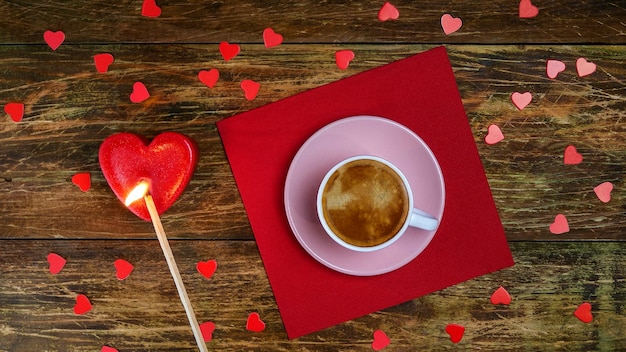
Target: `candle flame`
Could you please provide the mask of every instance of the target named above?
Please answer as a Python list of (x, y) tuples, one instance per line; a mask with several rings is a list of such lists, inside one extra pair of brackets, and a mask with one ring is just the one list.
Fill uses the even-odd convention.
[(128, 206), (132, 204), (134, 202), (142, 198), (147, 194), (149, 187), (149, 186), (148, 182), (144, 181), (142, 181), (129, 193), (125, 201), (125, 205)]

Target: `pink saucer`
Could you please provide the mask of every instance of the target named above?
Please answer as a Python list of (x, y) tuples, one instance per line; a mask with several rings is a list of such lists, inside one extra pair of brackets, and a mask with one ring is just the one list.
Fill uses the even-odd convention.
[(317, 217), (316, 206), (316, 193), (325, 173), (334, 165), (342, 160), (355, 155), (374, 155), (385, 159), (396, 165), (406, 176), (410, 182), (414, 197), (414, 206), (431, 214), (441, 220), (444, 208), (445, 190), (442, 172), (433, 153), (423, 140), (406, 127), (392, 120), (371, 116), (355, 116), (342, 119), (327, 125), (314, 134), (304, 143), (295, 156), (290, 166), (286, 179), (284, 199), (287, 217), (291, 228), (296, 238), (302, 246), (311, 256), (324, 265), (334, 270), (347, 274), (361, 276), (369, 276), (387, 273), (403, 266), (418, 256), (429, 244), (436, 232), (411, 228), (397, 241), (388, 247), (374, 252), (356, 252), (345, 248), (333, 241), (325, 232)]

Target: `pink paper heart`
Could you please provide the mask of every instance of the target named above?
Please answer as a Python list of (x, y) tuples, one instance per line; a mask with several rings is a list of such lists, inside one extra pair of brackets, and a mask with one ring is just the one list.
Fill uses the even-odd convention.
[(462, 26), (462, 21), (460, 18), (456, 18), (449, 14), (443, 14), (440, 21), (441, 22), (441, 26), (445, 34), (448, 35), (453, 33), (459, 30)]
[(531, 0), (521, 0), (519, 4), (519, 17), (522, 18), (532, 18), (537, 16), (539, 12), (539, 9), (531, 3)]
[(461, 341), (463, 337), (465, 329), (465, 327), (461, 325), (454, 324), (450, 324), (445, 327), (446, 334), (447, 332), (450, 337), (450, 339), (453, 343), (457, 343)]
[(161, 14), (161, 8), (157, 5), (155, 0), (144, 0), (142, 6), (142, 16), (147, 17), (159, 17)]
[(108, 72), (109, 66), (114, 62), (114, 58), (112, 54), (108, 53), (102, 53), (94, 55), (94, 62), (97, 72), (101, 73), (105, 73)]
[(371, 345), (372, 349), (376, 351), (379, 351), (387, 347), (391, 342), (389, 338), (385, 332), (381, 330), (376, 330), (373, 334), (373, 341)]
[(265, 329), (266, 325), (265, 324), (261, 319), (258, 313), (254, 312), (250, 313), (247, 319), (246, 325), (246, 329), (249, 331), (256, 332), (261, 332)]
[(282, 35), (277, 33), (271, 28), (267, 28), (263, 31), (263, 35), (264, 43), (265, 47), (268, 48), (274, 47), (280, 45), (283, 41), (283, 37)]
[(219, 71), (216, 69), (211, 69), (207, 71), (205, 70), (199, 71), (198, 76), (199, 80), (207, 86), (211, 88), (213, 88), (217, 82), (219, 78)]
[(579, 77), (581, 77), (589, 75), (595, 72), (596, 70), (596, 66), (597, 65), (592, 62), (587, 61), (586, 59), (581, 57), (577, 59), (576, 64), (577, 72)]
[(226, 41), (224, 41), (219, 44), (219, 50), (221, 54), (225, 61), (228, 61), (232, 59), (238, 55), (240, 51), (240, 46), (237, 44), (231, 44)]
[(343, 70), (347, 69), (351, 61), (354, 59), (355, 55), (353, 51), (349, 50), (340, 50), (335, 53), (335, 59), (337, 67)]
[(513, 103), (519, 110), (523, 110), (532, 100), (532, 94), (529, 92), (521, 93), (517, 92), (513, 92), (511, 96), (511, 99)]
[(125, 280), (131, 274), (134, 269), (134, 266), (129, 262), (123, 259), (117, 259), (114, 263), (114, 267), (116, 270), (116, 276), (118, 280)]
[(497, 125), (493, 124), (491, 124), (488, 128), (488, 133), (485, 138), (485, 142), (490, 145), (495, 144), (503, 140), (504, 136), (500, 129)]
[(557, 235), (565, 233), (570, 231), (568, 222), (566, 217), (562, 214), (557, 214), (554, 221), (549, 227), (550, 232)]
[(564, 153), (564, 164), (569, 165), (573, 165), (580, 164), (583, 160), (583, 156), (579, 153), (577, 152), (576, 148), (572, 145), (568, 145), (565, 150)]
[(90, 189), (91, 185), (91, 180), (90, 173), (88, 172), (84, 172), (82, 173), (78, 173), (73, 175), (72, 178), (72, 183), (77, 186), (78, 186), (81, 191), (86, 192)]
[(490, 299), (491, 303), (495, 305), (501, 304), (505, 305), (509, 305), (511, 302), (511, 297), (510, 295), (504, 287), (500, 286), (497, 290), (493, 292)]
[(205, 278), (210, 279), (215, 272), (217, 268), (217, 261), (215, 260), (210, 260), (203, 262), (201, 261), (196, 264), (196, 268), (198, 272), (204, 276)]
[(19, 122), (23, 119), (24, 113), (24, 104), (22, 103), (14, 102), (10, 102), (5, 105), (4, 108), (5, 113), (7, 113), (14, 122)]
[(78, 294), (76, 298), (76, 302), (74, 308), (74, 312), (75, 314), (80, 315), (84, 314), (88, 312), (92, 309), (92, 305), (88, 297), (83, 294)]
[(146, 100), (150, 97), (150, 95), (145, 85), (141, 82), (135, 82), (133, 86), (133, 91), (130, 96), (130, 98), (131, 102), (136, 103), (140, 103)]
[(378, 18), (380, 21), (395, 20), (399, 18), (399, 12), (395, 6), (388, 2), (385, 2), (381, 8), (378, 13)]
[(610, 182), (604, 182), (593, 188), (596, 195), (602, 202), (607, 203), (611, 200), (611, 193), (614, 187), (612, 183)]
[(49, 272), (54, 275), (58, 274), (64, 267), (66, 263), (66, 259), (55, 253), (49, 253), (47, 257), (47, 260), (49, 264)]
[(65, 40), (65, 36), (64, 32), (60, 31), (58, 31), (54, 32), (49, 30), (43, 33), (44, 40), (52, 50), (57, 50), (64, 41)]
[(119, 352), (118, 350), (112, 347), (108, 346), (102, 346), (101, 351), (102, 352)]
[(581, 321), (585, 323), (589, 323), (593, 320), (593, 316), (591, 311), (592, 307), (590, 303), (584, 302), (575, 310), (573, 314)]
[(556, 78), (560, 72), (561, 72), (565, 70), (566, 66), (562, 61), (548, 59), (546, 65), (546, 72), (548, 77), (552, 79)]
[(212, 335), (215, 329), (215, 324), (212, 322), (205, 322), (199, 325), (201, 332), (202, 335), (205, 342), (209, 342), (211, 341), (213, 337)]
[(245, 98), (250, 101), (255, 99), (260, 89), (260, 83), (256, 82), (252, 80), (243, 80), (240, 85), (241, 88), (244, 92)]

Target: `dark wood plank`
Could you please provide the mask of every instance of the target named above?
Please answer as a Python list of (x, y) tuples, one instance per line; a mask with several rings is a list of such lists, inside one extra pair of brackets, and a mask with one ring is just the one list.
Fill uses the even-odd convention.
[[(597, 350), (616, 351), (626, 349), (626, 317), (623, 313), (626, 294), (626, 246), (622, 243), (533, 242), (512, 244), (515, 266), (292, 341), (287, 339), (254, 241), (172, 241), (172, 246), (199, 320), (215, 322), (216, 329), (209, 348), (222, 351), (261, 350), (296, 350), (304, 348), (319, 351), (332, 351), (350, 349), (369, 350), (374, 329), (383, 329), (393, 342), (389, 350), (413, 350), (417, 346), (435, 346), (439, 349), (463, 348), (469, 350), (545, 350), (565, 346), (569, 350)], [(92, 241), (58, 240), (0, 240), (3, 250), (0, 278), (0, 350), (13, 351), (57, 350), (62, 351), (94, 351), (106, 344), (122, 351), (160, 350), (193, 351), (195, 344), (182, 307), (156, 240)], [(55, 252), (68, 259), (65, 268), (57, 275), (48, 274), (46, 257), (49, 252)], [(113, 263), (119, 257), (134, 263), (135, 269), (125, 281), (116, 280)], [(258, 312), (268, 326), (261, 334), (246, 331), (245, 322), (249, 312)], [(500, 286), (504, 286), (513, 297), (510, 306), (494, 306), (489, 301), (490, 294)], [(218, 260), (218, 269), (211, 279), (204, 279), (195, 269), (196, 262), (211, 259)], [(81, 317), (72, 312), (76, 294), (87, 294), (94, 309)], [(465, 325), (466, 332), (458, 347), (450, 342), (444, 330), (451, 323)], [(592, 303), (593, 323), (583, 324), (571, 314), (583, 302)]]
[[(269, 50), (260, 45), (246, 45), (240, 56), (224, 63), (214, 45), (159, 45), (73, 46), (64, 53), (51, 53), (28, 46), (1, 46), (0, 70), (7, 73), (0, 83), (0, 102), (21, 101), (27, 106), (24, 121), (14, 124), (5, 114), (0, 129), (0, 219), (0, 238), (152, 238), (152, 228), (132, 215), (117, 201), (103, 179), (97, 161), (97, 151), (102, 140), (114, 132), (125, 130), (151, 137), (163, 131), (174, 130), (190, 135), (200, 145), (201, 157), (196, 174), (180, 200), (162, 218), (171, 238), (253, 238), (214, 123), (223, 118), (396, 60), (431, 47), (422, 45), (289, 45)], [(448, 50), (471, 125), (509, 240), (556, 239), (547, 229), (558, 213), (566, 214), (572, 230), (558, 238), (625, 240), (623, 177), (626, 146), (624, 117), (626, 89), (626, 52), (623, 46), (449, 46)], [(92, 55), (107, 50), (117, 58), (107, 74), (99, 74), (94, 70)], [(347, 71), (335, 67), (333, 52), (345, 48), (355, 50), (356, 58)], [(140, 105), (129, 102), (134, 81), (144, 81), (153, 97)], [(246, 101), (238, 84), (244, 79), (254, 79), (263, 85), (255, 101)], [(206, 88), (196, 77), (201, 69), (219, 68), (221, 78), (213, 89)], [(592, 188), (606, 180), (616, 185), (611, 202), (604, 204), (597, 199)], [(567, 70), (553, 81), (545, 76), (546, 59), (555, 58), (567, 63)], [(70, 181), (72, 174), (85, 171), (92, 174), (92, 190), (83, 194)], [(592, 76), (578, 77), (574, 67), (578, 56), (597, 63), (598, 70)], [(535, 95), (531, 104), (520, 112), (510, 102), (510, 93), (529, 91)], [(489, 124), (499, 124), (506, 138), (497, 145), (486, 145), (483, 140)], [(585, 156), (581, 165), (563, 165), (563, 150), (571, 143)]]
[[(42, 36), (46, 30), (63, 30), (67, 36), (66, 43), (174, 43), (218, 43), (225, 40), (243, 43), (262, 43), (262, 31), (269, 26), (284, 35), (285, 42), (294, 43), (366, 42), (453, 43), (626, 43), (625, 29), (626, 7), (623, 1), (588, 0), (584, 1), (554, 1), (532, 0), (539, 10), (537, 18), (520, 19), (518, 15), (518, 1), (505, 0), (487, 1), (421, 1), (397, 0), (392, 2), (400, 12), (399, 20), (382, 22), (376, 17), (384, 1), (260, 1), (254, 0), (181, 2), (161, 0), (157, 1), (163, 12), (159, 18), (141, 17), (141, 0), (117, 2), (77, 1), (72, 2), (45, 0), (35, 3), (22, 0), (0, 2), (0, 12), (4, 14), (0, 20), (0, 42), (15, 44), (44, 44)], [(445, 12), (463, 20), (463, 27), (457, 32), (447, 36), (441, 31), (440, 18)]]

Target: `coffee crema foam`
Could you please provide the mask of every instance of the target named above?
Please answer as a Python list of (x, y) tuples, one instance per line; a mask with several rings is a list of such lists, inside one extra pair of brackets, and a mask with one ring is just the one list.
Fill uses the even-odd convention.
[(355, 246), (366, 247), (376, 246), (389, 240), (402, 228), (409, 213), (409, 200), (407, 191), (401, 178), (395, 171), (388, 166), (375, 160), (367, 159), (360, 159), (348, 163), (342, 166), (331, 175), (324, 189), (322, 199), (322, 209), (326, 222), (334, 233), (344, 241)]

